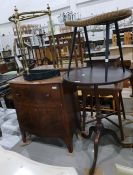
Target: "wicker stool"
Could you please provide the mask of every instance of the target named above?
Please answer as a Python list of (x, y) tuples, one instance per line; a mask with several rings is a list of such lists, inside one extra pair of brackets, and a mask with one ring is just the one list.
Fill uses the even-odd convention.
[(86, 43), (88, 47), (88, 52), (90, 60), (90, 63), (92, 67), (90, 51), (90, 48), (88, 36), (87, 29), (86, 27), (92, 25), (105, 25), (106, 27), (106, 41), (105, 46), (106, 44), (105, 53), (105, 66), (108, 66), (108, 62), (109, 48), (109, 30), (110, 24), (114, 23), (115, 25), (116, 34), (117, 38), (117, 44), (119, 48), (120, 55), (122, 67), (123, 67), (123, 71), (125, 70), (124, 67), (123, 59), (123, 55), (122, 51), (120, 35), (119, 30), (118, 21), (122, 20), (132, 15), (132, 10), (128, 9), (123, 9), (121, 10), (114, 11), (112, 12), (106, 13), (99, 15), (96, 16), (88, 19), (75, 21), (66, 21), (64, 25), (74, 27), (74, 31), (73, 35), (71, 48), (70, 53), (70, 58), (68, 72), (68, 76), (69, 74), (70, 68), (71, 66), (72, 56), (74, 48), (76, 36), (77, 31), (77, 27), (83, 27), (84, 29), (85, 36), (86, 40)]

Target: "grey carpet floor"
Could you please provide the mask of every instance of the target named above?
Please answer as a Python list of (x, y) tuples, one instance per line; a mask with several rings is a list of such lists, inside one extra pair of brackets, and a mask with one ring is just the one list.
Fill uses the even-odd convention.
[[(90, 167), (91, 167), (93, 160), (93, 155), (94, 151), (93, 146), (93, 135), (91, 139), (76, 138), (78, 137), (74, 136), (73, 141), (74, 151), (70, 154), (67, 149), (64, 143), (59, 139), (38, 138), (33, 136), (32, 141), (29, 145), (25, 145), (25, 147), (21, 142), (15, 146), (12, 150), (17, 152), (36, 161), (43, 163), (52, 165), (65, 166), (70, 166), (75, 167), (78, 173), (78, 175), (87, 175)], [(107, 135), (105, 135), (100, 141), (97, 165), (96, 175), (115, 175), (115, 165), (116, 163), (127, 166), (132, 167), (133, 167), (133, 149), (131, 148), (123, 148), (114, 141), (112, 137)], [(125, 136), (125, 142), (129, 142), (133, 143), (133, 122), (132, 124), (133, 119), (131, 116), (127, 116), (128, 120), (123, 121), (124, 130)], [(105, 127), (111, 128), (112, 129), (116, 131), (119, 136), (119, 129), (114, 126), (104, 119), (103, 122)], [(116, 116), (112, 116), (113, 120), (117, 122), (117, 118)]]
[[(89, 168), (91, 167), (93, 160), (93, 152), (94, 154), (93, 145), (93, 135), (91, 139), (85, 139), (81, 138), (77, 139), (77, 138), (74, 134), (73, 141), (73, 153), (69, 154), (65, 144), (59, 139), (39, 138), (34, 136), (32, 137), (32, 141), (30, 144), (23, 146), (25, 145), (21, 142), (20, 142), (12, 148), (12, 150), (21, 154), (36, 161), (43, 163), (52, 165), (65, 166), (70, 166), (75, 167), (78, 173), (78, 175), (88, 175)], [(123, 148), (114, 141), (112, 137), (107, 135), (103, 137), (100, 141), (96, 171), (95, 175), (115, 175), (115, 164), (117, 163), (126, 166), (133, 167), (133, 148)], [(124, 132), (125, 136), (125, 141), (133, 143), (133, 117), (131, 116), (133, 113), (133, 99), (131, 98), (124, 98), (124, 104), (126, 113), (128, 120), (123, 121)], [(116, 131), (116, 132), (119, 136), (119, 129), (114, 126), (105, 120), (103, 120), (105, 126), (110, 128)], [(113, 115), (113, 120), (117, 122), (117, 117)]]

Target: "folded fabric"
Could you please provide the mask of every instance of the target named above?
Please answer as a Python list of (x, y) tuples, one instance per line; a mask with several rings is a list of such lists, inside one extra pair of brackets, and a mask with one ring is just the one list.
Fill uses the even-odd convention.
[(128, 167), (117, 164), (115, 165), (116, 169), (116, 175), (133, 175), (133, 168)]
[(0, 163), (0, 169), (1, 175), (78, 175), (75, 169), (76, 168), (70, 167), (64, 167), (58, 166), (48, 165), (34, 161), (19, 154), (12, 151), (10, 151), (6, 150), (1, 147), (0, 148), (0, 158), (1, 156)]

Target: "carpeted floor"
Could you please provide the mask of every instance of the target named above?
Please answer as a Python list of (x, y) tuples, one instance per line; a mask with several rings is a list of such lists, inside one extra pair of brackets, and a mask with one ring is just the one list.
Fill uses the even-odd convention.
[[(17, 144), (12, 150), (18, 152), (23, 155), (39, 162), (52, 165), (65, 166), (71, 166), (75, 167), (79, 175), (87, 175), (88, 172), (93, 160), (93, 135), (92, 138), (88, 140), (81, 138), (77, 139), (75, 135), (73, 139), (74, 150), (72, 154), (68, 153), (68, 151), (65, 145), (61, 140), (57, 139), (42, 139), (35, 137), (32, 138), (32, 142), (28, 145), (24, 146), (23, 145), (22, 143)], [(123, 148), (115, 142), (111, 136), (106, 135), (100, 140), (99, 151), (97, 163), (97, 168), (96, 175), (115, 175), (115, 165), (116, 163), (127, 166), (132, 167), (133, 167), (133, 149), (131, 148)], [(124, 129), (125, 137), (126, 135), (125, 141), (132, 142), (133, 144), (133, 118), (129, 116), (127, 116), (127, 120), (123, 121)], [(116, 131), (119, 136), (119, 129), (114, 126), (104, 119), (103, 122), (104, 122), (104, 126), (112, 129)], [(117, 118), (116, 116), (112, 116), (113, 120), (117, 122)]]
[(17, 119), (16, 111), (13, 109), (6, 109), (0, 108), (0, 124), (2, 132), (2, 137), (0, 137), (0, 145), (7, 149), (10, 149), (14, 147), (21, 139), (19, 128), (18, 122)]

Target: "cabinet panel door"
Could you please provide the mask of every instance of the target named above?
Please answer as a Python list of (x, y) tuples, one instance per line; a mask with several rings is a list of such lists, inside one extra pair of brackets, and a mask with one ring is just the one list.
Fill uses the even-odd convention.
[(16, 108), (17, 112), (18, 116), (17, 114), (18, 119), (21, 129), (22, 129), (31, 133), (34, 134), (41, 136), (52, 136), (52, 135), (56, 136), (62, 135), (62, 133), (64, 130), (63, 119), (63, 115), (62, 108), (60, 105), (56, 105), (56, 107), (51, 107), (47, 108), (38, 106), (27, 105), (23, 105), (23, 106), (18, 104)]
[(32, 84), (34, 85), (17, 85), (17, 86), (12, 88), (13, 90), (13, 97), (15, 102), (21, 104), (30, 104), (43, 105), (41, 104), (45, 103), (45, 106), (52, 106), (58, 104), (60, 104), (61, 99), (60, 90), (60, 86), (57, 84), (48, 84), (44, 85), (42, 84), (36, 85)]

